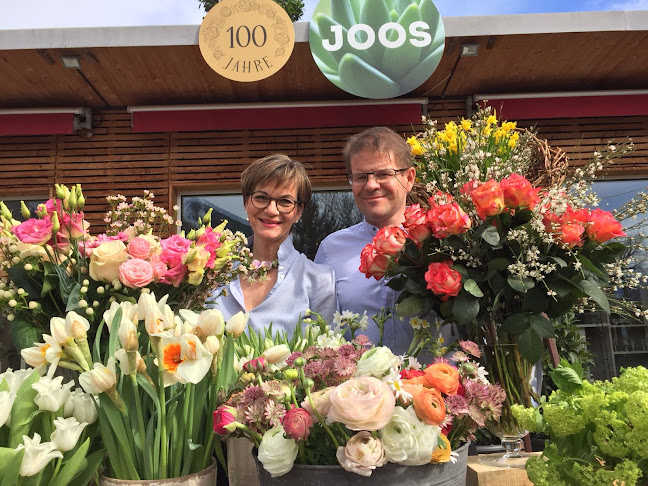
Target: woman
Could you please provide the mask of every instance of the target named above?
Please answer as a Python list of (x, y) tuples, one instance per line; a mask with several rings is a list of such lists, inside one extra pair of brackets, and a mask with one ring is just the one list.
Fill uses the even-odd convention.
[(299, 318), (307, 309), (319, 313), (330, 322), (337, 307), (334, 272), (329, 265), (316, 264), (295, 249), (292, 242), (291, 228), (300, 218), (304, 208), (311, 198), (311, 185), (304, 166), (282, 154), (272, 154), (254, 162), (241, 174), (241, 181), (244, 205), (253, 232), (252, 251), (254, 258), (260, 261), (277, 262), (268, 272), (267, 279), (260, 281), (249, 281), (242, 275), (239, 280), (230, 283), (226, 297), (221, 297), (216, 300), (217, 307), (223, 314), (226, 320), (239, 311), (248, 312), (249, 317), (248, 325), (257, 331), (273, 324), (273, 331), (281, 329), (291, 335)]

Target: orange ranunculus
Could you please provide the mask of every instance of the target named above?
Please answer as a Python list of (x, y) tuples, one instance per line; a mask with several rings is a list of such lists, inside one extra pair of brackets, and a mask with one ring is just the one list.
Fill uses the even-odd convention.
[(421, 386), (426, 386), (427, 382), (424, 373), (422, 375), (414, 376), (410, 378), (401, 380), (403, 384), (403, 385), (416, 386), (420, 385)]
[(427, 388), (421, 385), (403, 385), (403, 389), (412, 395), (413, 406), (417, 416), (420, 420), (429, 425), (433, 425), (437, 426), (444, 421), (446, 414), (446, 409), (444, 400), (439, 390), (435, 388)]
[(466, 233), (471, 226), (471, 222), (470, 218), (461, 208), (457, 203), (453, 202), (448, 204), (438, 205), (432, 207), (427, 212), (427, 222), (435, 237), (440, 239), (448, 237), (450, 235), (454, 235)]
[(589, 238), (599, 243), (603, 243), (613, 238), (626, 236), (626, 235), (620, 222), (616, 220), (610, 212), (595, 209), (589, 213), (589, 224), (586, 229)]
[(427, 283), (427, 288), (440, 297), (440, 301), (447, 301), (452, 296), (457, 296), (462, 287), (461, 278), (461, 274), (451, 268), (452, 262), (448, 261), (446, 262), (436, 262), (429, 264), (428, 269), (424, 276)]
[(440, 447), (440, 446), (436, 448), (432, 455), (431, 460), (432, 463), (444, 463), (449, 462), (451, 458), (451, 454), (452, 450), (449, 441), (445, 435), (442, 434), (438, 437), (444, 442), (445, 448)]
[(504, 201), (507, 207), (514, 209), (524, 207), (532, 209), (541, 201), (538, 195), (540, 188), (534, 188), (526, 178), (517, 174), (512, 174), (500, 182), (504, 196)]
[(493, 179), (490, 180), (473, 189), (470, 194), (474, 205), (480, 219), (484, 220), (491, 216), (494, 216), (503, 212), (506, 206), (504, 200), (504, 194), (501, 185)]
[(459, 374), (457, 368), (447, 363), (434, 363), (426, 368), (425, 371), (426, 382), (428, 386), (438, 389), (439, 391), (448, 395), (456, 395), (459, 385)]

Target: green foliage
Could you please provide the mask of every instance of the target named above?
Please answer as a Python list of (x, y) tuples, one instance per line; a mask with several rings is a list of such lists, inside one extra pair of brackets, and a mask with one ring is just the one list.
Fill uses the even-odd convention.
[[(290, 18), (292, 22), (296, 22), (302, 17), (305, 6), (303, 0), (273, 0), (284, 9)], [(221, 0), (199, 0), (199, 2), (204, 8), (207, 13)]]

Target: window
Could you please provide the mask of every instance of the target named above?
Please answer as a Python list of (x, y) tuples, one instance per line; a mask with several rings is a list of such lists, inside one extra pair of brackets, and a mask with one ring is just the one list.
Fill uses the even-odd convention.
[[(310, 204), (305, 208), (301, 219), (293, 228), (294, 245), (297, 250), (307, 255), (310, 259), (314, 258), (320, 242), (330, 233), (357, 223), (362, 220), (362, 216), (355, 205), (350, 191), (333, 189), (314, 192)], [(252, 232), (244, 208), (241, 194), (224, 194), (218, 195), (199, 194), (195, 195), (180, 195), (180, 209), (182, 225), (182, 229), (187, 232), (198, 226), (198, 219), (212, 207), (212, 225), (216, 226), (223, 219), (228, 221), (227, 227), (233, 231), (241, 231), (249, 237)]]

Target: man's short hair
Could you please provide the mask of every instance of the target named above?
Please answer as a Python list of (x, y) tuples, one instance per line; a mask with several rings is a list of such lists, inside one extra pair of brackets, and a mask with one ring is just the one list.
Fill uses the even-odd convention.
[(343, 150), (343, 155), (346, 166), (347, 173), (351, 174), (351, 158), (358, 153), (365, 150), (382, 153), (388, 156), (393, 153), (395, 158), (393, 168), (413, 167), (411, 150), (403, 138), (391, 129), (386, 127), (373, 127), (350, 137), (347, 142)]
[(294, 183), (297, 191), (297, 199), (302, 206), (310, 203), (312, 192), (311, 184), (305, 168), (301, 163), (283, 154), (272, 154), (255, 161), (242, 172), (241, 177), (241, 187), (245, 202), (251, 194), (260, 187), (269, 183), (277, 185), (286, 185)]

